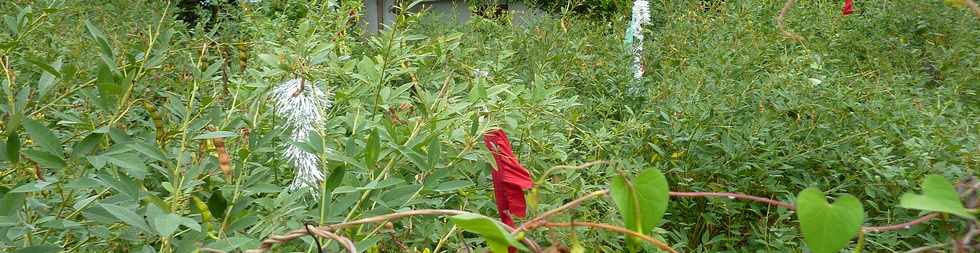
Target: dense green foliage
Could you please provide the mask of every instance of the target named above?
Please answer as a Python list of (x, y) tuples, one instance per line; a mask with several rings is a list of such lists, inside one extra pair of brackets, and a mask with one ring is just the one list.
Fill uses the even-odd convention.
[[(829, 196), (853, 195), (863, 203), (865, 224), (885, 224), (917, 218), (921, 212), (898, 208), (902, 193), (918, 187), (926, 174), (938, 174), (950, 181), (976, 174), (980, 163), (980, 30), (972, 13), (933, 1), (859, 1), (862, 14), (841, 18), (839, 2), (801, 1), (787, 18), (787, 28), (807, 38), (802, 43), (783, 39), (771, 20), (782, 4), (771, 1), (652, 1), (653, 25), (647, 27), (641, 96), (626, 92), (633, 81), (622, 40), (628, 16), (585, 17), (553, 14), (524, 27), (512, 26), (508, 20), (475, 18), (463, 26), (438, 23), (417, 15), (401, 15), (393, 28), (377, 35), (361, 34), (350, 14), (359, 11), (358, 1), (346, 1), (335, 11), (319, 1), (277, 0), (226, 8), (214, 24), (189, 27), (175, 17), (177, 5), (161, 1), (113, 0), (95, 4), (84, 1), (3, 1), (0, 55), (5, 63), (0, 100), (0, 167), (0, 250), (53, 247), (86, 252), (191, 252), (203, 246), (225, 250), (255, 248), (264, 237), (302, 227), (303, 222), (332, 223), (411, 209), (460, 209), (494, 216), (488, 157), (480, 134), (494, 126), (506, 129), (523, 164), (537, 177), (552, 167), (605, 159), (614, 163), (581, 169), (559, 169), (541, 178), (530, 194), (529, 216), (557, 207), (585, 193), (606, 188), (615, 176), (657, 167), (674, 190), (740, 192), (790, 201), (803, 189), (817, 187)], [(723, 199), (672, 199), (654, 234), (682, 252), (802, 252), (803, 244), (793, 213), (775, 207)], [(274, 85), (297, 76), (318, 81), (335, 95), (326, 128), (308, 143), (289, 143), (267, 94)], [(391, 237), (421, 251), (485, 245), (482, 238), (458, 232), (447, 219), (420, 217), (394, 223), (394, 231), (369, 225), (344, 231), (362, 249), (384, 252), (402, 251)], [(953, 219), (933, 222), (896, 232), (866, 235), (868, 252), (893, 252), (946, 241), (966, 223)], [(323, 170), (329, 175), (319, 195), (285, 190), (294, 171), (279, 153), (284, 145), (303, 145), (328, 161)], [(585, 245), (591, 251), (619, 251), (627, 247), (623, 235), (582, 229), (530, 232), (527, 236)], [(624, 225), (613, 201), (591, 201), (562, 218)], [(221, 174), (214, 137), (222, 137), (234, 174), (228, 179)], [(311, 237), (279, 248), (304, 252), (312, 248)], [(485, 107), (491, 112), (486, 123), (478, 121), (478, 111)], [(476, 69), (490, 73), (485, 79), (473, 76)]]

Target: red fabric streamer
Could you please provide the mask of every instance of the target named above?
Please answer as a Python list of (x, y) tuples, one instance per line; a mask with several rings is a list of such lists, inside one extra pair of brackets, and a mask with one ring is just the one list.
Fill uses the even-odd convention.
[(845, 0), (845, 3), (843, 7), (842, 12), (843, 16), (847, 16), (853, 13), (853, 0)]
[(521, 217), (526, 217), (526, 202), (523, 190), (531, 188), (533, 185), (529, 172), (522, 166), (513, 153), (511, 144), (506, 134), (503, 130), (497, 129), (484, 134), (484, 141), (487, 148), (492, 154), (495, 160), (496, 165), (491, 174), (493, 183), (497, 209), (502, 222), (511, 226), (515, 225), (510, 215), (512, 214)]

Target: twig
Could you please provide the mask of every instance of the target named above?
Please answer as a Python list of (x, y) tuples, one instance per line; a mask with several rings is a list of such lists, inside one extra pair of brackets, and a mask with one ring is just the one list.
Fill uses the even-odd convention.
[[(767, 198), (738, 193), (722, 192), (668, 192), (671, 197), (726, 197), (764, 203), (792, 210), (796, 209), (794, 205), (788, 203)], [(568, 209), (577, 207), (586, 200), (608, 194), (609, 190), (600, 190), (581, 197), (555, 209), (546, 212), (523, 224), (514, 231), (516, 232), (532, 230), (546, 222), (548, 218), (558, 214)], [(927, 222), (939, 214), (932, 213), (904, 223), (890, 225), (880, 226), (863, 227), (862, 231), (870, 233), (886, 232), (891, 231), (907, 229), (912, 226)]]
[(558, 214), (565, 210), (570, 209), (576, 207), (583, 202), (587, 200), (607, 194), (608, 194), (609, 190), (599, 190), (586, 195), (572, 201), (552, 210), (546, 212), (540, 215), (529, 221), (522, 224), (521, 226), (514, 230), (515, 235), (518, 232), (532, 230), (536, 227), (546, 223), (548, 218)]
[(663, 242), (654, 238), (645, 235), (628, 229), (607, 224), (586, 222), (579, 222), (557, 223), (546, 222), (541, 226), (548, 227), (586, 227), (603, 229), (624, 234), (635, 237), (648, 242), (656, 246), (660, 249), (667, 252), (677, 253), (677, 251), (673, 250), (670, 246)]
[(931, 245), (915, 248), (905, 252), (906, 253), (915, 253), (926, 252), (932, 250), (941, 248), (946, 246), (950, 244), (948, 243), (945, 243), (941, 244)]
[(802, 41), (803, 39), (802, 37), (795, 33), (785, 30), (785, 27), (783, 19), (788, 12), (794, 5), (796, 0), (787, 0), (777, 16), (774, 18), (776, 22), (778, 28), (782, 33), (785, 36), (791, 39), (798, 41)]
[[(468, 212), (456, 210), (436, 209), (422, 209), (420, 210), (415, 210), (395, 213), (367, 218), (343, 223), (321, 226), (311, 229), (315, 231), (333, 231), (344, 228), (352, 227), (364, 224), (377, 223), (414, 216), (450, 216), (470, 213)], [(273, 245), (285, 243), (294, 239), (308, 235), (307, 229), (295, 229), (283, 235), (272, 235), (267, 239), (263, 240), (259, 247), (255, 249), (246, 251), (246, 253), (261, 253), (269, 251)], [(526, 237), (521, 241), (525, 244), (534, 252), (541, 252), (540, 246)], [(514, 231), (514, 228), (504, 225), (507, 230)], [(331, 237), (328, 235), (324, 234), (323, 237)]]
[(797, 208), (795, 206), (789, 203), (779, 201), (762, 197), (755, 196), (738, 193), (722, 192), (670, 192), (670, 196), (677, 197), (727, 197), (733, 199), (740, 199), (753, 201), (757, 202), (768, 203), (766, 204), (782, 207), (790, 210), (794, 210)]
[(898, 224), (881, 226), (873, 227), (862, 227), (862, 230), (866, 232), (883, 232), (899, 230), (907, 229), (911, 228), (911, 226), (923, 223), (929, 220), (938, 216), (938, 213), (930, 213), (930, 214), (923, 216), (908, 222)]
[[(313, 233), (319, 236), (329, 238), (333, 240), (337, 241), (350, 253), (358, 253), (355, 243), (348, 238), (335, 234), (323, 229), (311, 229)], [(321, 248), (317, 251), (322, 250)]]

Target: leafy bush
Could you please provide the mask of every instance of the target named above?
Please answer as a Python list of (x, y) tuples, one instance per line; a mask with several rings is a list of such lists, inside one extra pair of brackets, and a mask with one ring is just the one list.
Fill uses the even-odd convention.
[[(268, 236), (303, 228), (304, 223), (331, 224), (415, 209), (456, 209), (485, 214), (495, 213), (489, 175), (489, 153), (482, 148), (482, 133), (495, 126), (506, 129), (523, 164), (536, 176), (528, 214), (533, 217), (594, 191), (604, 190), (614, 178), (657, 168), (675, 192), (738, 192), (791, 202), (806, 188), (824, 189), (819, 196), (851, 194), (862, 203), (866, 226), (919, 218), (920, 211), (899, 208), (903, 193), (918, 188), (928, 173), (951, 181), (977, 174), (980, 72), (976, 16), (932, 1), (862, 1), (862, 14), (841, 18), (839, 2), (801, 1), (787, 18), (787, 28), (807, 38), (801, 42), (784, 39), (771, 21), (781, 3), (719, 0), (709, 11), (698, 1), (652, 1), (653, 22), (646, 35), (644, 96), (630, 96), (626, 89), (633, 80), (621, 38), (629, 17), (545, 16), (526, 28), (477, 17), (463, 27), (425, 21), (425, 16), (402, 16), (393, 28), (371, 37), (357, 32), (358, 1), (343, 1), (335, 11), (321, 1), (266, 1), (238, 6), (210, 30), (187, 27), (175, 19), (176, 3), (115, 0), (95, 4), (79, 1), (4, 1), (0, 53), (3, 62), (0, 165), (0, 249), (90, 251), (191, 252), (203, 247), (226, 250), (257, 248)], [(651, 235), (682, 252), (801, 251), (804, 246), (794, 212), (772, 206), (718, 199), (673, 198)], [(359, 225), (341, 231), (361, 249), (386, 252), (405, 251), (400, 246), (433, 251), (485, 245), (482, 238), (458, 230), (486, 224), (464, 215), (459, 229), (444, 219), (414, 217), (387, 225)], [(308, 142), (292, 143), (268, 96), (275, 84), (298, 77), (315, 80), (334, 95), (326, 126)], [(895, 232), (862, 235), (868, 251), (898, 251), (955, 240), (948, 231), (965, 231), (975, 222), (966, 218), (926, 223)], [(326, 179), (316, 194), (285, 190), (294, 173), (279, 151), (286, 145), (301, 145), (326, 160)], [(631, 244), (620, 234), (594, 230), (537, 230), (527, 232), (527, 238), (563, 238), (555, 241), (605, 252), (652, 246)], [(622, 222), (617, 202), (591, 201), (557, 217), (636, 227)], [(304, 242), (277, 246), (280, 251), (310, 251), (313, 237), (303, 237)], [(221, 154), (230, 158), (231, 177), (220, 174)], [(611, 163), (583, 168), (556, 167), (598, 160)], [(481, 107), (489, 111), (488, 121), (479, 121)]]

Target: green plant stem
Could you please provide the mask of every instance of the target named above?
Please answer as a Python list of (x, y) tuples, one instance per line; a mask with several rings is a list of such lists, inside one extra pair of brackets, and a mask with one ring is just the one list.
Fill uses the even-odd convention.
[(131, 80), (127, 89), (118, 105), (121, 109), (116, 115), (112, 117), (109, 126), (115, 125), (129, 110), (133, 103), (128, 103), (136, 84), (146, 72), (145, 71), (146, 61), (150, 59), (150, 54), (159, 35), (162, 29), (163, 22), (167, 16), (167, 14), (170, 5), (168, 4), (164, 9), (163, 13), (157, 23), (157, 28), (155, 32), (152, 27), (149, 28), (151, 36), (150, 37), (146, 48), (143, 53), (144, 56), (140, 65), (137, 71)]
[(863, 249), (865, 242), (865, 232), (863, 231), (859, 231), (858, 233), (857, 246), (856, 244), (854, 253), (860, 253), (864, 250)]

